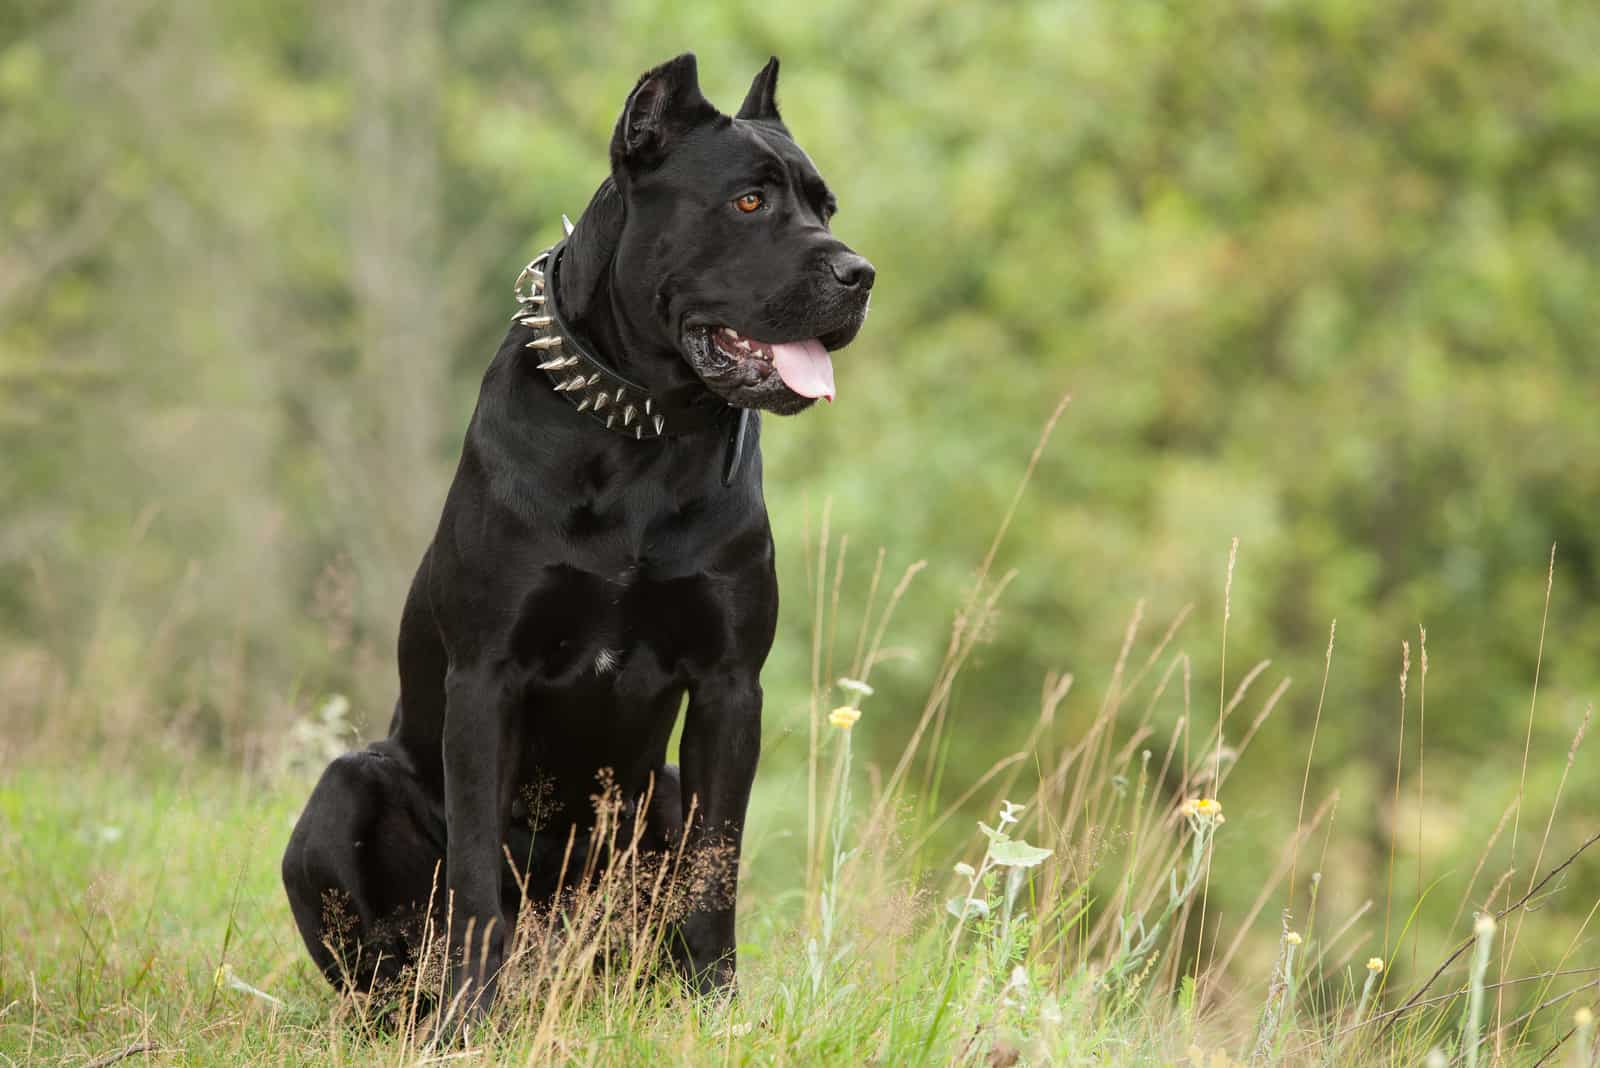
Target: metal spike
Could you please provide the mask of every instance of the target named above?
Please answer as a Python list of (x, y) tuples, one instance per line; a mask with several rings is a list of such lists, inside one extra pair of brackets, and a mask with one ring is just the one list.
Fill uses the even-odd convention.
[(563, 231), (565, 236), (570, 236), (574, 230), (574, 225), (567, 216), (563, 213), (561, 219)]
[(644, 410), (647, 415), (652, 413), (653, 398), (646, 397), (644, 404)]
[(624, 427), (631, 426), (636, 416), (636, 410), (634, 406), (630, 404), (625, 407), (623, 414), (623, 423)]
[(615, 412), (611, 415), (607, 416), (605, 427), (610, 430), (613, 426), (616, 418)]
[(553, 323), (553, 317), (549, 316), (532, 316), (521, 319), (521, 324), (528, 327), (533, 327), (537, 328), (549, 326)]
[(536, 292), (525, 299), (525, 303), (541, 305), (545, 304), (545, 297), (542, 293)]
[(657, 437), (662, 435), (664, 423), (664, 418), (658, 414), (653, 417), (653, 423)]
[(570, 358), (558, 357), (546, 360), (536, 365), (538, 369), (548, 371), (560, 370), (569, 365)]
[(579, 375), (556, 387), (558, 391), (569, 391), (582, 388), (587, 384), (584, 376)]
[(593, 398), (586, 394), (583, 399), (578, 403), (576, 410), (582, 412), (589, 409), (593, 402)]
[(563, 342), (563, 338), (559, 335), (551, 335), (537, 338), (525, 344), (525, 347), (532, 349), (551, 349), (559, 347)]
[(626, 391), (625, 387), (619, 387), (615, 397), (615, 401), (620, 404), (623, 401)]
[(642, 425), (635, 427), (635, 434), (636, 440), (642, 440)]
[(597, 394), (594, 406), (596, 411), (603, 410), (610, 402), (610, 398), (606, 392), (602, 391)]

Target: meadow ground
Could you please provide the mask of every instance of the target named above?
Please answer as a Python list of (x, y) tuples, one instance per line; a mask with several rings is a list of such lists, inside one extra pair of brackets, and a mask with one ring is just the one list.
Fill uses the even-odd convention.
[[(1137, 611), (1103, 693), (1072, 695), (1070, 675), (1050, 675), (1025, 744), (993, 763), (969, 766), (938, 741), (962, 668), (986, 638), (1010, 576), (990, 574), (1015, 499), (959, 608), (921, 709), (877, 717), (870, 678), (914, 564), (897, 583), (876, 574), (853, 654), (833, 662), (827, 536), (816, 558), (812, 705), (803, 726), (768, 731), (740, 869), (740, 996), (695, 1000), (653, 967), (690, 884), (707, 886), (705, 864), (680, 856), (668, 871), (635, 854), (615, 808), (599, 804), (597, 833), (617, 859), (595, 884), (550, 915), (525, 911), (498, 1003), (487, 1021), (458, 1036), (436, 1023), (453, 1012), (432, 948), (404, 984), (381, 999), (341, 998), (313, 971), (289, 915), (277, 874), (280, 851), (317, 770), (352, 741), (347, 701), (332, 699), (245, 765), (202, 758), (195, 738), (151, 734), (144, 746), (61, 745), (64, 734), (6, 742), (0, 760), (0, 1064), (378, 1064), (1191, 1065), (1593, 1065), (1595, 988), (1600, 985), (1589, 925), (1600, 903), (1579, 899), (1600, 837), (1560, 807), (1589, 719), (1564, 753), (1530, 755), (1553, 789), (1524, 793), (1530, 756), (1499, 769), (1516, 791), (1498, 825), (1470, 835), (1425, 881), (1418, 851), (1415, 891), (1394, 879), (1401, 820), (1389, 820), (1389, 866), (1339, 871), (1338, 798), (1307, 795), (1317, 736), (1313, 726), (1298, 792), (1273, 787), (1294, 831), (1275, 853), (1254, 843), (1229, 783), (1288, 685), (1252, 695), (1260, 667), (1248, 670), (1205, 711), (1189, 689), (1190, 658), (1175, 641), (1183, 616), (1157, 636), (1142, 633)], [(914, 723), (895, 762), (856, 758), (852, 739), (880, 724)], [(1447, 895), (1455, 916), (1427, 941), (1413, 927), (1424, 901)], [(1525, 822), (1520, 875), (1488, 863)], [(1212, 899), (1224, 882), (1261, 888), (1248, 907)], [(95, 703), (68, 692), (54, 698), (62, 717), (94, 710)], [(1220, 638), (1224, 665), (1234, 558), (1229, 555)], [(924, 800), (946, 779), (963, 791), (931, 807)], [(1442, 798), (1463, 798), (1462, 783), (1433, 781)], [(1175, 718), (1156, 716), (1164, 695), (1180, 701)], [(1399, 765), (1389, 811), (1403, 812)], [(1504, 741), (1508, 754), (1532, 740), (1529, 732)]]
[[(421, 974), (386, 1025), (378, 1008), (337, 998), (310, 966), (289, 917), (276, 872), (280, 848), (305, 793), (304, 772), (223, 770), (204, 763), (12, 763), (0, 787), (0, 995), (0, 1062), (8, 1064), (876, 1064), (1590, 1064), (1591, 1028), (1571, 1021), (1595, 986), (1576, 938), (1561, 964), (1528, 978), (1490, 969), (1496, 926), (1481, 919), (1467, 951), (1402, 1015), (1408, 989), (1387, 990), (1351, 935), (1375, 916), (1318, 917), (1314, 877), (1303, 931), (1284, 933), (1268, 973), (1195, 959), (1184, 946), (1202, 915), (1211, 862), (1259, 866), (1268, 891), (1282, 889), (1283, 872), (1261, 857), (1230, 855), (1226, 822), (1208, 801), (1175, 809), (1151, 791), (1146, 771), (1124, 789), (1104, 732), (1092, 730), (1021, 807), (1004, 805), (971, 838), (959, 865), (931, 870), (918, 862), (920, 824), (890, 821), (848, 756), (852, 729), (823, 722), (821, 771), (829, 787), (814, 871), (753, 842), (741, 910), (741, 995), (730, 1003), (685, 998), (671, 981), (651, 981), (638, 970), (659, 930), (650, 917), (620, 933), (606, 923), (639, 904), (638, 873), (606, 883), (562, 920), (575, 934), (561, 941), (526, 939), (517, 974), (491, 1021), (462, 1044), (438, 1043), (415, 998), (438, 978)], [(1513, 981), (1496, 1030), (1495, 975)]]

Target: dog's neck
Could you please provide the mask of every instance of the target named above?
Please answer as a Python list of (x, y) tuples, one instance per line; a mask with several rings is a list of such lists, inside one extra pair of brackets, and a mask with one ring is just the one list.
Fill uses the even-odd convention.
[(566, 238), (560, 276), (555, 297), (567, 321), (596, 358), (622, 375), (648, 389), (661, 403), (678, 407), (702, 404), (714, 399), (682, 358), (673, 339), (664, 337), (661, 329), (630, 309), (644, 303), (646, 319), (652, 294), (633, 292), (631, 302), (624, 281), (618, 277), (615, 254), (627, 216), (623, 197), (615, 179), (609, 176), (599, 187)]
[(580, 313), (567, 312), (569, 323), (592, 354), (619, 374), (645, 387), (660, 403), (677, 408), (722, 402), (711, 395), (673, 346), (661, 339), (660, 332), (634, 320), (610, 264), (584, 301), (573, 302), (568, 275), (560, 275), (556, 299), (563, 310), (581, 307)]
[(587, 264), (582, 252), (570, 247), (576, 231), (568, 225), (567, 239), (536, 257), (522, 272), (514, 288), (521, 310), (513, 318), (532, 335), (521, 346), (538, 353), (536, 370), (545, 374), (556, 393), (565, 395), (576, 411), (620, 434), (657, 439), (672, 434), (715, 432), (726, 440), (721, 482), (730, 486), (740, 466), (752, 418), (749, 410), (734, 411), (702, 385), (674, 346), (664, 346), (630, 316), (614, 271), (606, 270), (591, 282), (582, 276)]

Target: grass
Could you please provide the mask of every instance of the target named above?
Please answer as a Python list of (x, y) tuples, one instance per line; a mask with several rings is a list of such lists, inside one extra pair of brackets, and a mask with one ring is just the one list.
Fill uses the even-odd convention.
[[(489, 1021), (458, 1043), (437, 1041), (426, 1005), (442, 970), (425, 966), (391, 1006), (337, 996), (312, 969), (289, 917), (276, 861), (317, 765), (345, 734), (337, 701), (305, 720), (280, 746), (310, 759), (231, 767), (141, 753), (67, 763), (57, 747), (0, 754), (0, 1064), (505, 1064), (1239, 1065), (1592, 1064), (1595, 968), (1586, 920), (1572, 932), (1544, 904), (1589, 857), (1585, 849), (1545, 851), (1559, 817), (1559, 785), (1525, 895), (1512, 894), (1506, 875), (1478, 883), (1504, 818), (1472, 871), (1418, 879), (1413, 901), (1386, 895), (1335, 915), (1328, 885), (1363, 880), (1327, 870), (1338, 798), (1305, 804), (1316, 738), (1311, 734), (1294, 833), (1274, 858), (1231, 841), (1228, 781), (1285, 692), (1281, 684), (1228, 730), (1262, 672), (1247, 670), (1211, 712), (1189, 704), (1189, 658), (1177, 644), (1185, 613), (1151, 643), (1136, 612), (1103, 694), (1074, 694), (1070, 675), (1047, 678), (1027, 744), (989, 765), (958, 766), (941, 740), (959, 673), (988, 632), (1010, 576), (991, 573), (1014, 504), (977, 573), (898, 759), (881, 768), (852, 753), (853, 739), (904, 718), (882, 715), (869, 686), (898, 602), (920, 564), (892, 584), (878, 563), (852, 655), (833, 663), (844, 543), (819, 536), (811, 580), (816, 609), (807, 756), (771, 767), (758, 782), (741, 877), (739, 998), (693, 1000), (651, 970), (675, 892), (627, 850), (627, 827), (608, 826), (623, 856), (605, 882), (560, 914), (524, 923), (502, 997)], [(1455, 952), (1429, 960), (1412, 933), (1425, 898), (1459, 890)], [(1219, 864), (1261, 887), (1250, 907), (1225, 913), (1211, 883)], [(1538, 953), (1490, 941), (1497, 925), (1543, 947)], [(1181, 715), (1165, 721), (1154, 711), (1169, 692), (1182, 691)], [(1063, 709), (1076, 696), (1087, 728), (1066, 730)], [(927, 804), (945, 782), (962, 790), (948, 805)], [(1577, 760), (1582, 731), (1566, 755), (1560, 786)]]
[[(1093, 866), (1074, 874), (1065, 862), (1096, 832), (1086, 825), (1074, 839), (1048, 835), (1056, 814), (1007, 807), (964, 850), (961, 871), (921, 871), (894, 843), (908, 838), (863, 827), (867, 804), (825, 850), (828, 914), (768, 880), (752, 879), (743, 900), (741, 996), (731, 1003), (687, 1000), (671, 982), (634, 982), (628, 966), (570, 970), (566, 981), (513, 987), (489, 1028), (464, 1047), (431, 1048), (425, 1027), (386, 1032), (323, 984), (300, 947), (276, 875), (278, 851), (305, 792), (303, 777), (255, 777), (203, 765), (123, 771), (40, 765), (10, 773), (0, 794), (1, 850), (9, 888), (0, 901), (0, 1055), (13, 1064), (85, 1063), (134, 1048), (131, 1064), (599, 1063), (768, 1064), (1244, 1063), (1250, 1049), (1266, 1051), (1255, 1063), (1416, 1064), (1434, 1047), (1472, 1057), (1479, 1046), (1458, 1047), (1464, 988), (1474, 1024), (1481, 1023), (1488, 953), (1471, 953), (1471, 985), (1454, 978), (1392, 1029), (1379, 1020), (1372, 973), (1340, 963), (1348, 932), (1312, 914), (1265, 976), (1192, 976), (1182, 925), (1206, 865), (1228, 856), (1227, 824), (1205, 814), (1180, 814), (1142, 785), (1119, 800), (1106, 776), (1105, 824), (1127, 830), (1127, 850), (1105, 848)], [(1531, 1031), (1503, 1049), (1501, 1063), (1532, 1064), (1560, 1035), (1572, 1005), (1564, 1001)], [(841, 754), (857, 727), (828, 729), (822, 744)], [(1590, 974), (1543, 982), (1588, 986)], [(1513, 1006), (1531, 983), (1505, 987)], [(814, 948), (825, 918), (830, 937), (820, 953)]]

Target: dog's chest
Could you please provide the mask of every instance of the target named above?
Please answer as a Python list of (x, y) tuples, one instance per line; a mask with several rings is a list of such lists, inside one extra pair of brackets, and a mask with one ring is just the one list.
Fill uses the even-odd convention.
[(535, 687), (586, 691), (635, 692), (641, 696), (681, 682), (698, 669), (714, 665), (723, 656), (728, 640), (727, 588), (707, 573), (665, 577), (645, 562), (599, 572), (564, 564), (548, 565), (522, 602), (510, 638), (510, 653)]

